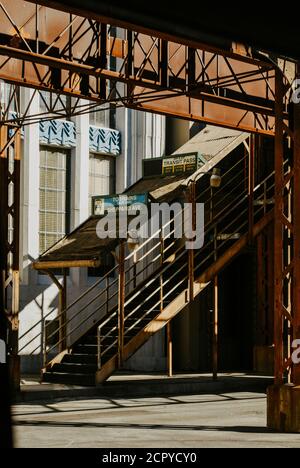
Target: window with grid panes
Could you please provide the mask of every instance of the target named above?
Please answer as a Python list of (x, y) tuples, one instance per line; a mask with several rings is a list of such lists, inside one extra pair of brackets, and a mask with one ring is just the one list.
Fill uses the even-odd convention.
[(67, 232), (69, 212), (67, 195), (68, 191), (67, 189), (69, 174), (68, 175), (69, 161), (69, 151), (59, 148), (41, 147), (40, 154), (40, 180), (39, 233), (39, 247), (40, 253), (44, 252), (63, 237)]
[(115, 161), (113, 157), (109, 157), (100, 155), (90, 154), (89, 171), (89, 192), (90, 212), (92, 215), (92, 197), (102, 195), (109, 195), (114, 193), (115, 179)]
[(91, 111), (89, 115), (89, 122), (91, 126), (99, 127), (103, 127), (105, 128), (110, 126), (110, 111), (107, 105), (102, 105), (104, 106), (101, 106), (95, 110)]

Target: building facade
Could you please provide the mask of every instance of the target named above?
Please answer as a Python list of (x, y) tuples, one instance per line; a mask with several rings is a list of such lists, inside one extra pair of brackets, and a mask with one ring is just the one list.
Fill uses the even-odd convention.
[[(21, 268), (20, 341), (22, 372), (30, 373), (39, 370), (41, 366), (41, 349), (43, 337), (41, 332), (39, 343), (36, 339), (22, 350), (23, 346), (30, 341), (31, 332), (26, 337), (26, 343), (22, 341), (22, 335), (42, 319), (50, 320), (54, 318), (58, 308), (58, 293), (57, 288), (48, 277), (33, 270), (31, 264), (38, 256), (87, 219), (91, 213), (91, 197), (95, 195), (104, 195), (121, 193), (142, 176), (142, 159), (158, 157), (165, 153), (165, 117), (143, 113), (124, 108), (120, 108), (113, 111), (103, 110), (74, 117), (70, 119), (48, 120), (30, 125), (25, 125), (22, 134), (21, 201), (21, 243), (20, 264)], [(68, 274), (68, 298), (73, 299), (77, 297), (96, 280), (95, 274), (85, 269), (71, 269)], [(35, 115), (47, 110), (45, 104), (51, 97), (50, 93), (36, 93), (29, 89), (21, 89), (21, 101), (24, 109), (30, 102), (30, 114)], [(37, 334), (37, 326), (32, 331), (32, 338)]]

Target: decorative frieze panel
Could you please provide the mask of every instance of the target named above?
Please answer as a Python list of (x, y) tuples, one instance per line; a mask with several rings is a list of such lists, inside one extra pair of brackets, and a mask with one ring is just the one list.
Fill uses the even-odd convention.
[(89, 130), (90, 151), (96, 153), (100, 153), (109, 154), (117, 156), (121, 153), (121, 133), (117, 130), (101, 128), (91, 126)]
[(76, 128), (74, 123), (70, 121), (54, 120), (46, 121), (40, 122), (40, 144), (51, 145), (69, 147), (76, 147)]

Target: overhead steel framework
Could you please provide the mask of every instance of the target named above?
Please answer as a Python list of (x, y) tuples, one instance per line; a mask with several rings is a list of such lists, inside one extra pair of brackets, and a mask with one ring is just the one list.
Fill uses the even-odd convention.
[(132, 108), (181, 117), (187, 119), (273, 135), (275, 119), (275, 65), (266, 56), (264, 60), (253, 57), (246, 47), (236, 44), (226, 51), (202, 44), (197, 47), (193, 47), (157, 36), (123, 28), (116, 28), (92, 19), (66, 13), (57, 14), (54, 10), (18, 0), (14, 3), (1, 1), (0, 79), (17, 84), (55, 92), (112, 105), (125, 105)]
[[(64, 94), (73, 97), (73, 111), (87, 112), (92, 101), (97, 105), (123, 106), (178, 117), (275, 137), (276, 198), (275, 203), (274, 269), (275, 372), (276, 385), (269, 392), (269, 426), (281, 430), (300, 429), (299, 399), (300, 367), (293, 365), (291, 358), (291, 341), (300, 338), (300, 117), (299, 106), (291, 104), (292, 83), (296, 76), (295, 66), (259, 53), (242, 44), (227, 41), (223, 49), (214, 42), (205, 44), (180, 37), (176, 40), (168, 34), (126, 24), (111, 20), (110, 26), (106, 18), (102, 21), (89, 10), (80, 10), (81, 16), (70, 12), (68, 2), (56, 2), (63, 11), (58, 15), (55, 10), (36, 4), (49, 2), (26, 2), (19, 0), (12, 1), (0, 1), (0, 78), (14, 86), (26, 86), (55, 93), (58, 97)], [(42, 118), (14, 109), (13, 115), (8, 104), (1, 116), (1, 217), (14, 216), (15, 239), (18, 235), (18, 175), (16, 171), (14, 204), (10, 206), (7, 196), (7, 188), (12, 179), (8, 161), (9, 148), (13, 148), (18, 162), (19, 127)], [(13, 284), (12, 305), (9, 317), (17, 325), (18, 293), (18, 261), (14, 260), (9, 274), (6, 260), (13, 247), (16, 260), (18, 251), (17, 243), (7, 242), (9, 229), (4, 222), (1, 232), (1, 254), (2, 288), (6, 290), (7, 284)], [(73, 112), (62, 107), (55, 117)], [(283, 386), (287, 377), (294, 387)], [(1, 304), (1, 312), (8, 309)], [(55, 109), (49, 109), (52, 118)], [(289, 157), (286, 164), (286, 153)]]

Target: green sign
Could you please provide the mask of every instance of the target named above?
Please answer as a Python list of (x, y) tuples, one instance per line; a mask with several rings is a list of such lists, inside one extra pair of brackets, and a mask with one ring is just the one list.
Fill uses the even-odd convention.
[(109, 196), (97, 196), (93, 197), (93, 214), (99, 216), (103, 216), (109, 212), (118, 211), (127, 211), (129, 215), (131, 210), (138, 210), (143, 205), (148, 205), (148, 201), (149, 197), (148, 193), (143, 193), (145, 194), (127, 195), (125, 194)]
[(186, 173), (192, 173), (196, 171), (198, 167), (198, 157), (197, 153), (193, 153), (189, 154), (181, 155), (176, 155), (162, 159), (162, 175), (165, 176), (178, 175)]

